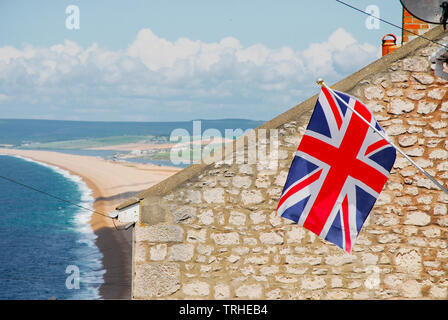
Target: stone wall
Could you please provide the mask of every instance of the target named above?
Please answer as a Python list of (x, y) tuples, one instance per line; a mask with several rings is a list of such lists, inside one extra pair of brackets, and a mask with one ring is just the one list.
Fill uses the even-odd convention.
[[(448, 283), (448, 198), (402, 157), (398, 155), (391, 175), (360, 234), (351, 255), (317, 237), (312, 233), (276, 215), (276, 207), (293, 157), (315, 104), (310, 102), (296, 117), (275, 126), (279, 136), (278, 168), (268, 161), (255, 164), (218, 162), (204, 167), (197, 173), (172, 188), (164, 189), (162, 185), (145, 193), (145, 199), (141, 201), (141, 222), (135, 225), (133, 267), (133, 298), (138, 299), (397, 299), (415, 298), (446, 299)], [(373, 67), (353, 76), (351, 85), (343, 81), (334, 87), (357, 96), (369, 106), (387, 133), (408, 155), (445, 185), (448, 180), (448, 143), (446, 139), (448, 118), (447, 82), (434, 76), (427, 58), (437, 47), (417, 39), (392, 54)], [(258, 146), (269, 148), (269, 140), (258, 140)], [(246, 147), (239, 152), (247, 152)]]

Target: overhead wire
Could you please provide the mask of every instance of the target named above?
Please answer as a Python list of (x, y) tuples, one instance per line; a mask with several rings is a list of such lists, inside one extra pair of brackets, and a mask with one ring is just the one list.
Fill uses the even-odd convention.
[(434, 40), (414, 32), (413, 32), (391, 22), (376, 16), (356, 7), (341, 0), (334, 0), (337, 2), (347, 7), (378, 20), (401, 30), (412, 34), (416, 36), (431, 42), (447, 49), (448, 49), (448, 45), (442, 44)]
[[(122, 231), (126, 229), (120, 229), (116, 226), (115, 222), (115, 218), (113, 218), (104, 213), (83, 206), (76, 203), (52, 194), (48, 192), (38, 189), (32, 186), (28, 185), (7, 177), (0, 175), (0, 179), (13, 183), (55, 199), (61, 201), (77, 207), (81, 209), (89, 211), (112, 220), (115, 231)], [(434, 40), (409, 30), (406, 30), (402, 27), (384, 19), (376, 16), (354, 6), (341, 0), (334, 0), (337, 2), (347, 7), (394, 27), (404, 31), (412, 34), (418, 37), (426, 40), (444, 48), (448, 49), (448, 46), (440, 43)], [(236, 232), (242, 235), (249, 235), (254, 232), (257, 232), (254, 230), (239, 230)], [(235, 231), (230, 229), (215, 227), (211, 228), (223, 232), (230, 232)], [(270, 229), (275, 231), (280, 230), (284, 231), (287, 224), (283, 225), (277, 226), (272, 229)]]
[(77, 207), (91, 212), (107, 218), (112, 219), (113, 224), (116, 231), (120, 231), (115, 224), (115, 219), (111, 217), (104, 213), (83, 206), (76, 203), (60, 197), (34, 187), (18, 181), (2, 175), (0, 175), (0, 179), (2, 179), (34, 191), (43, 194), (47, 196), (69, 204)]

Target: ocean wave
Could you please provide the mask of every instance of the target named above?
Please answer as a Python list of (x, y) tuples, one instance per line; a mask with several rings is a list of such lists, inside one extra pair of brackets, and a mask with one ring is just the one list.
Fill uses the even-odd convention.
[[(101, 299), (99, 290), (104, 281), (104, 275), (106, 271), (103, 265), (103, 255), (100, 251), (95, 242), (97, 236), (94, 232), (90, 223), (91, 217), (94, 211), (93, 204), (95, 200), (92, 194), (92, 191), (81, 177), (61, 168), (18, 155), (8, 155), (46, 167), (74, 182), (77, 186), (81, 194), (81, 198), (78, 204), (77, 211), (72, 221), (73, 229), (82, 235), (77, 243), (84, 245), (76, 249), (79, 260), (77, 264), (81, 272), (80, 282), (84, 284), (87, 292), (76, 292), (71, 299)], [(89, 270), (84, 273), (83, 270)]]

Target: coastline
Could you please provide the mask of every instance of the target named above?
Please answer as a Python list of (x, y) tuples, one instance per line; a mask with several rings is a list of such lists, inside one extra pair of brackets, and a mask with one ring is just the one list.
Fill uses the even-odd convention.
[[(92, 208), (99, 213), (106, 214), (114, 210), (116, 205), (173, 174), (181, 169), (173, 167), (164, 167), (142, 164), (117, 163), (95, 157), (66, 154), (49, 151), (43, 151), (8, 149), (0, 149), (0, 154), (17, 155), (60, 168), (80, 177), (92, 191), (92, 195), (95, 200)], [(98, 248), (103, 255), (102, 264), (105, 271), (103, 278), (104, 282), (101, 286), (99, 292), (102, 299), (130, 299), (131, 281), (132, 228), (126, 231), (116, 230), (114, 225), (119, 226), (119, 222), (100, 215), (92, 213), (90, 223), (93, 231), (97, 237), (95, 241)]]

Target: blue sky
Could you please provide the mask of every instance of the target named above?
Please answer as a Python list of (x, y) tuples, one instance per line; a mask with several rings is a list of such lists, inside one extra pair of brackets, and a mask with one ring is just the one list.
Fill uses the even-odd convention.
[[(204, 118), (245, 118), (267, 120), (279, 114), (317, 92), (314, 82), (316, 77), (323, 77), (330, 83), (341, 79), (376, 59), (378, 55), (382, 36), (390, 32), (401, 36), (401, 31), (381, 22), (378, 29), (368, 29), (365, 24), (367, 17), (332, 0), (308, 1), (291, 0), (267, 1), (263, 0), (229, 1), (200, 0), (130, 1), (93, 0), (49, 1), (0, 0), (0, 109), (2, 118), (25, 118), (85, 120), (165, 121)], [(346, 1), (364, 10), (368, 5), (375, 5), (383, 18), (401, 26), (401, 5), (398, 0)], [(79, 8), (80, 30), (66, 29), (66, 7), (74, 4)]]

